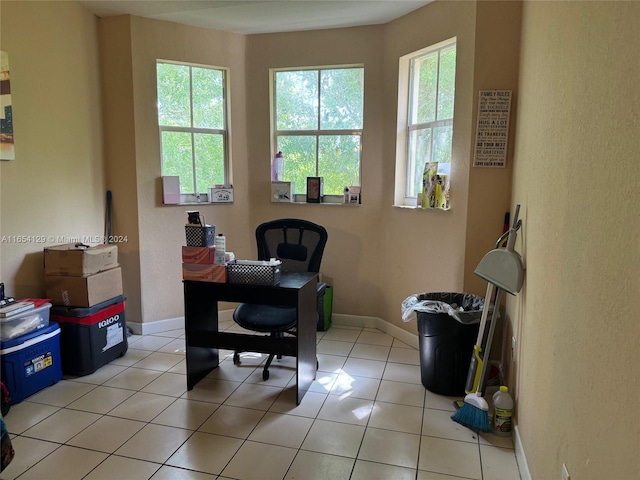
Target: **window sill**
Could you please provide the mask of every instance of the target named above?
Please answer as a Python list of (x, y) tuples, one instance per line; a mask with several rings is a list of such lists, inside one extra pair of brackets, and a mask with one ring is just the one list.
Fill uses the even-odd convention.
[(429, 212), (442, 212), (444, 213), (449, 212), (452, 210), (450, 208), (446, 210), (442, 209), (430, 208), (423, 208), (418, 206), (412, 205), (394, 205), (396, 204), (392, 205), (393, 208), (404, 209)]
[(297, 204), (295, 205), (322, 205), (343, 206), (354, 207), (360, 206), (360, 203), (345, 203), (343, 195), (324, 195), (320, 202), (306, 202), (306, 195), (302, 194), (296, 194), (293, 201), (276, 201), (272, 200), (272, 203)]

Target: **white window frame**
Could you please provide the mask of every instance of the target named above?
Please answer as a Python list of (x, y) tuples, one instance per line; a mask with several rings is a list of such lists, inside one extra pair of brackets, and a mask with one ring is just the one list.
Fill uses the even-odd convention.
[[(396, 155), (396, 172), (394, 194), (394, 206), (409, 207), (419, 207), (419, 195), (413, 196), (407, 196), (409, 184), (414, 181), (415, 167), (411, 164), (410, 151), (410, 133), (414, 130), (424, 128), (429, 126), (434, 127), (445, 125), (453, 125), (455, 114), (449, 119), (441, 120), (425, 123), (411, 123), (413, 101), (412, 82), (412, 67), (413, 61), (423, 56), (451, 48), (457, 48), (457, 38), (453, 37), (433, 45), (400, 57), (399, 62), (398, 97)], [(445, 173), (450, 174), (451, 164), (441, 164), (438, 169), (439, 173)], [(454, 131), (452, 139), (452, 151), (453, 145)], [(438, 97), (436, 89), (436, 103)], [(434, 153), (432, 148), (430, 153)]]
[(202, 133), (211, 134), (222, 135), (223, 139), (223, 143), (224, 184), (231, 184), (230, 171), (230, 136), (229, 127), (230, 123), (229, 80), (229, 68), (208, 65), (157, 59), (156, 64), (169, 64), (189, 67), (190, 95), (190, 119), (193, 126), (193, 68), (199, 68), (220, 71), (223, 76), (223, 86), (222, 99), (224, 103), (224, 129), (218, 129), (194, 127), (167, 126), (160, 124), (160, 119), (158, 114), (158, 121), (160, 148), (160, 152), (161, 174), (164, 175), (164, 156), (162, 142), (162, 132), (177, 132), (190, 133), (191, 137), (191, 150), (193, 175), (194, 183), (192, 187), (194, 191), (189, 193), (181, 194), (181, 203), (187, 203), (200, 202), (202, 194), (206, 194), (208, 192), (196, 192), (196, 164), (194, 138), (194, 134)]
[[(360, 146), (358, 154), (358, 180), (357, 185), (350, 186), (360, 186), (362, 181), (362, 142), (364, 127), (364, 101), (363, 104), (363, 125), (361, 129), (350, 129), (344, 130), (330, 129), (308, 130), (277, 130), (277, 108), (276, 101), (277, 97), (276, 86), (276, 74), (280, 72), (315, 71), (319, 73), (324, 70), (349, 69), (362, 69), (364, 74), (364, 64), (349, 64), (347, 65), (315, 66), (307, 67), (277, 68), (270, 69), (271, 125), (271, 151), (277, 151), (278, 137), (283, 136), (313, 136), (316, 138), (315, 163), (315, 174), (318, 175), (319, 149), (319, 141), (320, 137), (325, 135), (336, 136), (344, 135), (349, 137), (355, 135), (360, 137)], [(330, 198), (325, 199), (324, 203), (338, 203), (342, 201), (344, 195), (331, 195), (330, 197), (338, 197), (334, 199)], [(320, 73), (318, 76), (318, 96), (317, 101), (319, 106), (321, 93), (320, 82)], [(321, 125), (320, 117), (322, 109), (318, 108), (318, 125), (319, 129)], [(363, 88), (363, 101), (364, 99), (364, 86)]]

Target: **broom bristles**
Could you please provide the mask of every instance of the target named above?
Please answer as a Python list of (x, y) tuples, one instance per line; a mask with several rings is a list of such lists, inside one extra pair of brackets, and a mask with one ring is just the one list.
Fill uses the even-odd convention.
[(491, 432), (491, 427), (488, 416), (487, 411), (465, 402), (463, 404), (451, 417), (454, 421), (473, 430), (484, 432)]

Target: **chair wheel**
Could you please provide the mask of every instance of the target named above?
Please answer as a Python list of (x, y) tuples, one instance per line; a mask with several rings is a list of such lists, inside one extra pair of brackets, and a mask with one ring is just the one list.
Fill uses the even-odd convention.
[(268, 370), (264, 370), (262, 376), (264, 381), (268, 380), (269, 378), (269, 372)]
[(233, 362), (236, 365), (240, 363), (240, 358), (239, 353), (235, 352), (234, 351)]

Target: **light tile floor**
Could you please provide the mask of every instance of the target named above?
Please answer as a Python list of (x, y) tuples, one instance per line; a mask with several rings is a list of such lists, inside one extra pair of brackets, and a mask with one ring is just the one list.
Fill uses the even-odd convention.
[[(13, 406), (5, 418), (17, 456), (1, 475), (0, 479), (94, 480), (101, 479), (211, 479), (266, 480), (270, 479), (433, 480), (457, 479), (520, 480), (512, 440), (488, 434), (481, 436), (451, 420), (454, 398), (435, 395), (421, 385), (419, 351), (376, 329), (333, 326), (326, 332), (317, 332), (319, 370), (314, 384), (299, 406), (295, 405), (294, 377), (295, 359), (285, 358), (272, 364), (269, 381), (263, 381), (260, 366), (266, 356), (244, 353), (241, 365), (233, 365), (231, 351), (221, 351), (221, 365), (191, 391), (186, 391), (184, 330), (130, 337), (127, 354), (85, 377), (69, 377)], [(238, 330), (231, 321), (220, 327)]]

